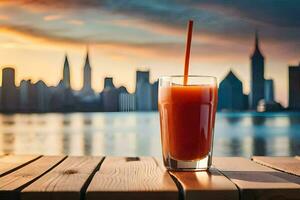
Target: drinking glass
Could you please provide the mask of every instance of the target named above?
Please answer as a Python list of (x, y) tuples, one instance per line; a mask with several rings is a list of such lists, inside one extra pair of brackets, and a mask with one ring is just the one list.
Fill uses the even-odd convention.
[(160, 119), (162, 149), (164, 164), (168, 170), (183, 171), (189, 171), (206, 170), (211, 166), (212, 158), (213, 138), (215, 118), (217, 103), (217, 82), (215, 77), (207, 76), (187, 76), (188, 80), (187, 84), (184, 84), (184, 76), (165, 76), (159, 78), (159, 95), (158, 99)]

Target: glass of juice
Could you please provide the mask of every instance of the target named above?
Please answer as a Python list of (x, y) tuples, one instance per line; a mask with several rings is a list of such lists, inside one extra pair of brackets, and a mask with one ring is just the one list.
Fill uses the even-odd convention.
[(184, 85), (184, 76), (165, 76), (159, 78), (159, 99), (158, 97), (160, 120), (162, 149), (164, 164), (169, 170), (184, 171), (189, 171), (206, 170), (211, 166), (212, 158), (213, 136), (216, 110), (217, 106), (217, 82), (215, 77), (207, 76), (188, 76), (188, 82)]

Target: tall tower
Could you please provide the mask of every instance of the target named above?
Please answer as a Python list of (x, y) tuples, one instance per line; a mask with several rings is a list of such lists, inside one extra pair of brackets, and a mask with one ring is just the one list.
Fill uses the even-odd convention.
[(63, 85), (64, 87), (69, 89), (71, 88), (70, 79), (70, 69), (68, 59), (66, 54), (65, 57), (65, 58), (63, 70)]
[(300, 110), (300, 62), (299, 65), (291, 66), (289, 66), (289, 108), (293, 110)]
[(83, 93), (81, 94), (85, 96), (88, 95), (86, 96), (92, 95), (94, 94), (93, 90), (91, 86), (91, 68), (89, 60), (89, 53), (87, 49), (87, 52), (84, 66), (83, 73), (84, 74), (83, 81), (83, 86), (81, 92)]
[(149, 81), (149, 75), (150, 77), (149, 71), (136, 71), (136, 88), (135, 92), (136, 96), (136, 107), (138, 111), (150, 111), (152, 108), (152, 102), (151, 89), (151, 85)]
[(1, 95), (2, 110), (5, 112), (12, 112), (16, 110), (17, 110), (18, 99), (17, 90), (15, 83), (15, 72), (14, 68), (12, 68), (6, 67), (8, 68), (3, 68), (2, 73), (2, 97)]
[(259, 100), (263, 99), (264, 97), (264, 81), (265, 83), (264, 74), (264, 57), (261, 52), (259, 46), (259, 39), (257, 31), (256, 30), (255, 37), (255, 46), (254, 51), (251, 57), (251, 80), (250, 87), (251, 85), (250, 98), (250, 109), (256, 110)]

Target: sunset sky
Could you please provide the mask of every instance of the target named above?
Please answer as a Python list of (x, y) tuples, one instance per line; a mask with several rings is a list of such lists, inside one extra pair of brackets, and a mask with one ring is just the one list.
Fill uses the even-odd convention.
[(72, 83), (73, 89), (80, 89), (82, 84), (82, 73), (87, 44), (89, 47), (92, 70), (93, 86), (97, 92), (102, 89), (104, 76), (113, 76), (116, 86), (126, 85), (132, 93), (135, 82), (135, 70), (140, 69), (151, 69), (151, 80), (156, 79), (159, 75), (182, 74), (183, 68), (186, 24), (188, 19), (193, 19), (195, 28), (193, 37), (190, 70), (190, 74), (211, 75), (216, 76), (220, 81), (231, 68), (244, 83), (244, 92), (249, 93), (249, 78), (250, 64), (249, 57), (253, 50), (255, 29), (259, 30), (262, 51), (266, 58), (265, 78), (274, 78), (275, 82), (277, 100), (286, 105), (288, 88), (288, 65), (297, 65), (300, 61), (300, 1), (292, 0), (234, 0), (230, 1), (214, 0), (188, 0), (184, 1), (156, 0), (131, 0), (125, 1), (118, 0), (0, 0), (0, 67), (15, 66), (17, 86), (21, 79), (43, 80), (50, 85), (56, 85), (61, 78), (64, 55), (68, 54), (71, 68)]

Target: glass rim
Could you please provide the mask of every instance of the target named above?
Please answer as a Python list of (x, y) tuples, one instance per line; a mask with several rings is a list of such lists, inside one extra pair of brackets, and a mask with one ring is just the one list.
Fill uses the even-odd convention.
[[(160, 78), (158, 79), (165, 78), (183, 78), (186, 76), (182, 75), (163, 75), (158, 77)], [(217, 79), (215, 76), (203, 75), (188, 75), (187, 77), (202, 78), (208, 78)]]

